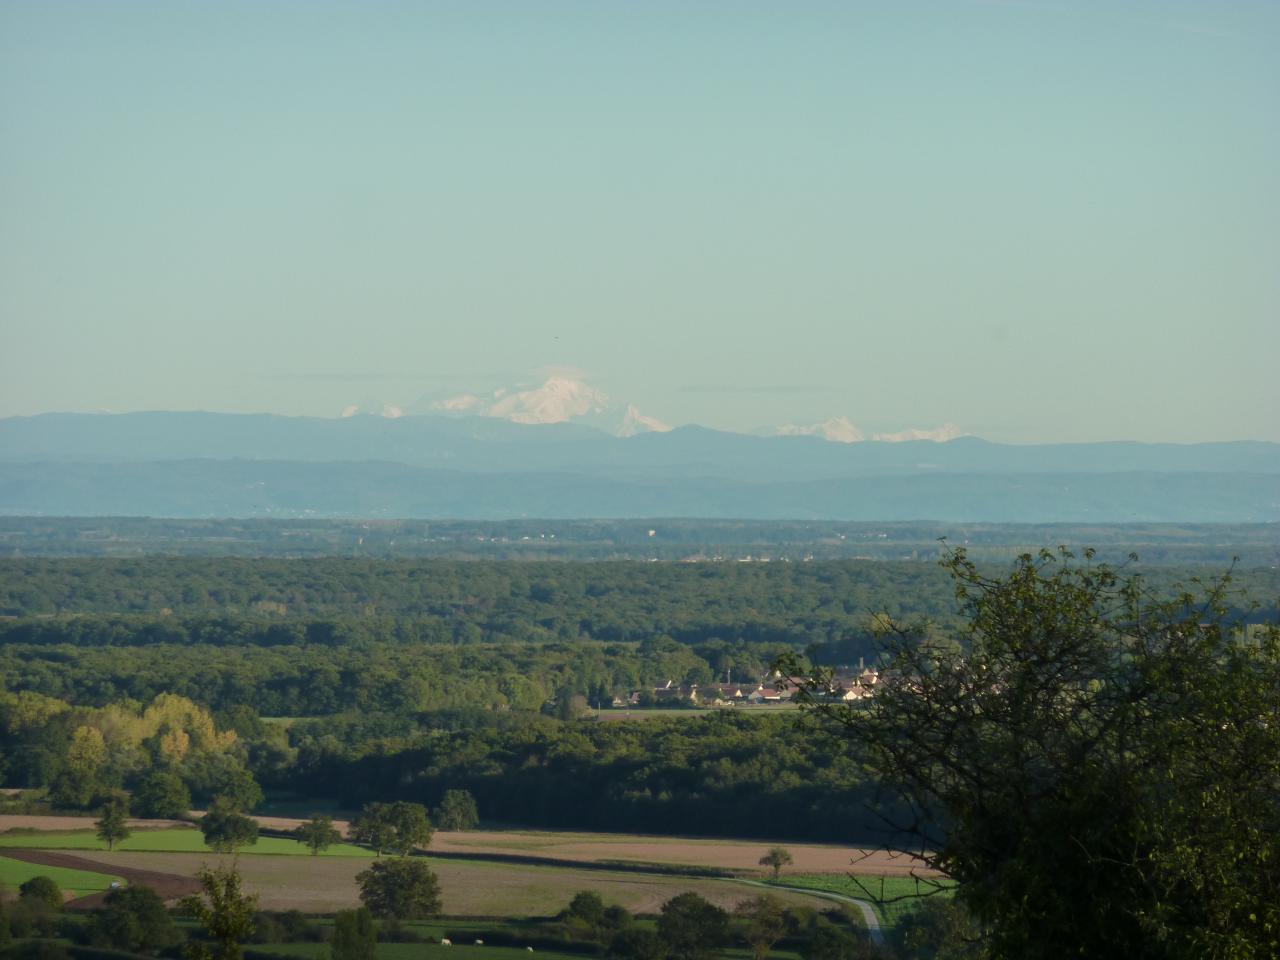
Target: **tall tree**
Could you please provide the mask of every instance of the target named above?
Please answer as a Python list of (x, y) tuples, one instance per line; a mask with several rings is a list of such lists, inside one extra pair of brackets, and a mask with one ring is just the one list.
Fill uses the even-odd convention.
[(758, 861), (760, 865), (770, 867), (773, 871), (773, 877), (776, 881), (779, 877), (782, 867), (793, 863), (793, 857), (787, 849), (782, 847), (772, 847)]
[(206, 844), (213, 850), (220, 853), (231, 853), (243, 846), (255, 844), (258, 840), (259, 830), (257, 822), (238, 811), (234, 803), (215, 798), (208, 811), (202, 818), (199, 824)]
[(132, 799), (133, 806), (139, 816), (150, 818), (174, 818), (184, 816), (191, 808), (191, 794), (182, 779), (172, 771), (159, 770), (153, 772), (144, 779), (134, 793)]
[(332, 960), (375, 960), (377, 944), (377, 931), (373, 916), (368, 908), (363, 906), (355, 910), (337, 912), (334, 917), (334, 927), (331, 948)]
[(425, 807), (421, 804), (399, 801), (388, 806), (387, 815), (392, 831), (392, 839), (388, 845), (389, 849), (403, 857), (407, 856), (419, 847), (425, 847), (429, 845), (434, 832)]
[(95, 823), (97, 837), (107, 843), (109, 851), (113, 850), (115, 843), (128, 838), (131, 832), (128, 826), (128, 813), (127, 802), (123, 797), (113, 796), (104, 803), (100, 817)]
[(469, 791), (453, 789), (446, 791), (436, 812), (436, 823), (442, 831), (462, 831), (474, 829), (479, 822), (478, 809), (475, 799)]
[(196, 876), (202, 891), (184, 898), (179, 902), (179, 908), (206, 928), (216, 945), (212, 952), (204, 943), (193, 941), (187, 945), (186, 952), (190, 960), (242, 960), (241, 943), (254, 932), (254, 915), (257, 909), (257, 896), (244, 893), (241, 877), (233, 866), (213, 868), (205, 866), (198, 871)]
[(1144, 958), (1263, 957), (1280, 949), (1280, 632), (1230, 621), (1225, 614), (1230, 579), (1204, 583), (1169, 599), (1153, 598), (1142, 580), (1064, 551), (1023, 556), (1008, 575), (989, 577), (958, 551), (945, 560), (970, 623), (957, 644), (908, 627), (891, 627), (884, 637), (887, 668), (870, 704), (833, 704), (823, 695), (830, 678), (820, 675), (800, 695), (898, 795), (901, 814), (890, 824), (925, 864), (958, 882), (956, 896), (989, 931), (987, 949), (992, 957), (1122, 956)]
[(687, 892), (668, 900), (661, 908), (657, 926), (659, 935), (673, 960), (706, 960), (728, 941), (728, 914), (695, 893)]
[(439, 913), (441, 909), (439, 881), (423, 859), (402, 857), (391, 860), (376, 861), (367, 869), (356, 875), (361, 900), (375, 917), (400, 920), (424, 919)]
[(395, 832), (387, 804), (379, 802), (366, 804), (360, 815), (353, 820), (351, 827), (351, 834), (353, 839), (372, 848), (379, 857), (389, 848), (395, 838)]
[(341, 834), (335, 827), (331, 816), (317, 814), (297, 827), (294, 832), (296, 839), (307, 846), (313, 856), (317, 855), (323, 850), (341, 841)]
[(102, 909), (91, 913), (87, 928), (87, 936), (91, 945), (136, 953), (159, 950), (177, 943), (180, 936), (162, 898), (151, 888), (140, 884), (111, 890), (106, 896)]
[(764, 895), (739, 903), (734, 914), (743, 921), (744, 935), (752, 951), (753, 960), (765, 960), (772, 948), (786, 933), (786, 915), (782, 903), (772, 896)]

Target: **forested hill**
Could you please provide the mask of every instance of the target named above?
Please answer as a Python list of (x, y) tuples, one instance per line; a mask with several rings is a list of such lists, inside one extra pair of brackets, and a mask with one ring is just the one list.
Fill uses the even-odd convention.
[[(138, 559), (11, 559), (0, 561), (0, 773), (4, 787), (47, 787), (58, 806), (87, 810), (116, 788), (140, 791), (156, 773), (179, 777), (199, 803), (246, 770), (266, 788), (308, 797), (333, 796), (348, 804), (401, 798), (437, 803), (445, 789), (470, 789), (487, 817), (533, 825), (586, 829), (677, 831), (866, 842), (874, 836), (876, 785), (829, 740), (812, 737), (786, 708), (680, 711), (673, 717), (593, 722), (586, 710), (672, 682), (703, 687), (726, 677), (753, 685), (766, 677), (779, 653), (796, 652), (802, 661), (853, 665), (879, 657), (882, 617), (929, 620), (934, 639), (965, 641), (951, 582), (935, 564), (838, 561), (802, 563), (596, 563), (327, 559), (300, 560), (154, 557)], [(196, 750), (176, 764), (149, 730), (175, 712), (193, 723), (204, 711), (239, 737), (228, 750)], [(1280, 570), (1239, 570), (1236, 585), (1264, 600), (1280, 595)], [(96, 734), (110, 747), (92, 771), (77, 767), (71, 745)], [(1193, 572), (1164, 567), (1150, 570), (1150, 589), (1164, 595)], [(1274, 604), (1252, 612), (1232, 593), (1237, 615), (1276, 617)]]

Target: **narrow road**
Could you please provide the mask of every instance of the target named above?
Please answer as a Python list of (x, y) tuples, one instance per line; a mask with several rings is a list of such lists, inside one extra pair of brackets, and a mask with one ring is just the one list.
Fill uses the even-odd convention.
[(878, 946), (883, 945), (884, 939), (879, 920), (871, 904), (865, 901), (832, 892), (800, 887), (794, 887), (751, 880), (732, 878), (710, 878), (706, 879), (720, 879), (726, 882), (742, 884), (773, 890), (785, 890), (854, 905), (859, 908), (863, 916), (871, 941)]

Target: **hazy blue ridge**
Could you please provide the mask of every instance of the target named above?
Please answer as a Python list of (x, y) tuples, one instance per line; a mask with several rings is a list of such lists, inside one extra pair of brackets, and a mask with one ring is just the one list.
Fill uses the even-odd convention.
[(760, 519), (900, 520), (1019, 522), (1280, 522), (1280, 476), (1271, 473), (1209, 472), (1022, 473), (1018, 474), (937, 473), (796, 481), (757, 482), (709, 477), (622, 480), (569, 473), (484, 473), (427, 469), (393, 462), (312, 462), (241, 460), (183, 460), (137, 463), (0, 463), (0, 512), (7, 515), (207, 517), (562, 518), (694, 517)]
[(344, 419), (177, 412), (121, 414), (50, 414), (0, 419), (0, 462), (115, 462), (177, 460), (383, 461), (466, 472), (575, 474), (624, 480), (714, 477), (744, 482), (795, 481), (910, 474), (951, 473), (1235, 472), (1280, 474), (1280, 444), (1250, 441), (1191, 444), (1150, 444), (1127, 442), (1010, 446), (967, 437), (951, 441), (832, 443), (816, 437), (759, 437), (692, 426), (622, 439), (588, 427), (569, 424), (525, 425), (484, 417), (353, 417)]

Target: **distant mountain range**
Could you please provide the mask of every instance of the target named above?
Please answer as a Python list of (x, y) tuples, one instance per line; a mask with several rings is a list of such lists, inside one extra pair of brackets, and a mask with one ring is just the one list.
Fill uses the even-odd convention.
[[(629, 437), (648, 432), (670, 432), (673, 426), (641, 412), (634, 404), (615, 401), (602, 390), (567, 372), (553, 373), (540, 384), (526, 383), (445, 396), (423, 397), (406, 407), (388, 403), (352, 404), (342, 409), (342, 417), (373, 413), (391, 419), (418, 414), (495, 418), (521, 424), (572, 424), (589, 426), (618, 437)], [(853, 443), (869, 439), (891, 442), (918, 440), (946, 441), (965, 434), (960, 428), (950, 423), (934, 428), (909, 428), (897, 431), (867, 434), (846, 416), (836, 416), (819, 423), (764, 426), (750, 432), (762, 436), (816, 436), (832, 442)]]
[(204, 413), (56, 414), (0, 419), (0, 513), (50, 515), (413, 517), (433, 518), (704, 517), (1053, 522), (1280, 522), (1280, 444), (1257, 442), (1190, 444), (1097, 443), (1013, 446), (963, 436), (952, 440), (868, 440), (833, 444), (817, 435), (753, 436), (691, 426), (622, 436), (577, 423), (522, 423), (496, 416), (444, 415), (319, 418)]

